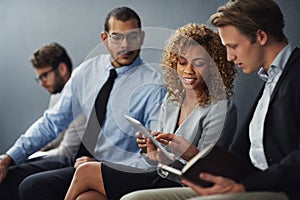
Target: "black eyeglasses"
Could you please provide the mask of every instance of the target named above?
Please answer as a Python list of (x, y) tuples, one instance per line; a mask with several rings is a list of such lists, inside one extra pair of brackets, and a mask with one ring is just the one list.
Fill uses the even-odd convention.
[(58, 68), (59, 65), (56, 65), (56, 67), (54, 67), (51, 69), (45, 72), (44, 72), (37, 77), (35, 79), (37, 83), (44, 82), (47, 80), (48, 74), (54, 71)]
[(132, 44), (136, 44), (140, 42), (141, 37), (139, 36), (141, 35), (140, 32), (131, 32), (126, 34), (118, 33), (113, 33), (111, 34), (106, 31), (105, 32), (109, 37), (111, 42), (117, 44), (123, 43), (122, 42), (126, 37), (127, 42)]

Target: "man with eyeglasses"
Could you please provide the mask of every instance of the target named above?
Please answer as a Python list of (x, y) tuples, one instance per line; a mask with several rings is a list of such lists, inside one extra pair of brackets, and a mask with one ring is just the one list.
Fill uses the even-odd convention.
[[(144, 62), (140, 55), (140, 49), (143, 44), (145, 34), (141, 29), (141, 20), (137, 13), (128, 7), (118, 7), (109, 12), (105, 20), (104, 30), (100, 35), (104, 45), (110, 54), (97, 56), (87, 60), (74, 70), (70, 79), (66, 85), (56, 106), (52, 109), (46, 111), (43, 118), (28, 129), (26, 133), (28, 137), (20, 137), (14, 146), (7, 152), (7, 156), (0, 162), (0, 196), (2, 200), (1, 188), (6, 179), (7, 169), (13, 161), (18, 165), (22, 163), (30, 153), (38, 149), (39, 145), (27, 145), (35, 138), (41, 145), (49, 141), (43, 139), (44, 134), (55, 138), (60, 131), (64, 129), (76, 115), (83, 114), (88, 120), (86, 130), (92, 129), (100, 125), (99, 129), (85, 132), (84, 136), (91, 135), (95, 132), (99, 135), (94, 139), (96, 143), (90, 152), (90, 155), (77, 153), (73, 165), (61, 169), (37, 172), (24, 178), (17, 184), (19, 189), (9, 193), (18, 192), (20, 199), (41, 199), (45, 200), (64, 199), (76, 168), (83, 163), (91, 161), (97, 161), (120, 164), (146, 170), (152, 167), (142, 156), (135, 137), (136, 130), (125, 120), (124, 113), (140, 121), (143, 125), (152, 130), (156, 127), (160, 106), (165, 96), (166, 91), (162, 84), (163, 75), (157, 70)], [(99, 124), (94, 123), (92, 128), (89, 122), (93, 120), (93, 113), (97, 109), (98, 95), (106, 85), (107, 81), (112, 79), (114, 83), (109, 95), (103, 121)], [(47, 79), (51, 77), (49, 73)]]
[(132, 44), (137, 43), (139, 43), (141, 39), (141, 34), (138, 29), (137, 31), (136, 29), (136, 31), (128, 33), (128, 34), (119, 33), (115, 33), (111, 34), (106, 31), (105, 32), (106, 35), (109, 36), (110, 39), (112, 43), (118, 44), (122, 43), (122, 42), (126, 37), (127, 42)]
[[(36, 50), (32, 56), (30, 60), (32, 64), (37, 75), (35, 80), (51, 94), (49, 105), (49, 108), (51, 108), (56, 104), (65, 85), (71, 76), (72, 70), (72, 64), (71, 60), (64, 47), (63, 47), (57, 43), (50, 43)], [(50, 156), (62, 156), (69, 157), (73, 156), (76, 152), (80, 143), (79, 135), (83, 132), (85, 120), (83, 117), (77, 117), (69, 126), (69, 127), (54, 140), (41, 149), (42, 150), (30, 156), (30, 157), (35, 158), (35, 156), (41, 155), (49, 157)]]
[(35, 78), (36, 82), (46, 89), (47, 89), (50, 94), (56, 94), (61, 92), (64, 86), (69, 79), (71, 75), (72, 71), (72, 64), (70, 59), (65, 49), (60, 45), (56, 43), (52, 43), (45, 45), (39, 49), (34, 52), (30, 60), (35, 70), (37, 77)]
[[(35, 77), (36, 82), (49, 91), (50, 94), (54, 94), (61, 91), (63, 87), (66, 82), (60, 75), (59, 73), (56, 73), (59, 66), (59, 63), (58, 65), (51, 67), (53, 66), (48, 66), (42, 69), (38, 68), (36, 68), (36, 73), (39, 74), (36, 78)], [(52, 73), (53, 72), (55, 73), (54, 78), (51, 82), (54, 84), (49, 85), (46, 84), (49, 79), (48, 80), (48, 75)]]
[[(9, 171), (5, 182), (0, 185), (0, 199), (18, 199), (17, 189), (18, 185), (16, 183), (22, 181), (27, 175), (37, 171), (61, 168), (71, 164), (72, 156), (77, 152), (80, 142), (81, 142), (79, 136), (84, 130), (85, 119), (81, 116), (75, 119), (68, 127), (65, 131), (61, 132), (59, 136), (50, 142), (38, 151), (30, 156), (28, 160), (21, 165), (14, 165), (9, 168)], [(51, 94), (49, 105), (49, 109), (55, 106), (65, 85), (71, 76), (72, 70), (72, 63), (70, 58), (65, 49), (57, 43), (51, 43), (41, 47), (34, 52), (30, 60), (37, 75), (36, 81)], [(33, 140), (28, 143), (30, 145), (38, 145), (39, 141)], [(49, 140), (47, 134), (43, 138)], [(20, 148), (20, 144), (16, 146)], [(2, 169), (3, 171), (3, 165), (1, 165)]]

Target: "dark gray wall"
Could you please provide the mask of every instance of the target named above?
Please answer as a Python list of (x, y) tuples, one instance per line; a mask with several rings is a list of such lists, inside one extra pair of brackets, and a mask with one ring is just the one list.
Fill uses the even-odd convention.
[[(17, 1), (1, 0), (0, 5), (0, 125), (0, 153), (6, 151), (14, 142), (35, 120), (41, 116), (43, 111), (48, 105), (49, 94), (35, 83), (34, 79), (35, 75), (30, 63), (29, 58), (34, 50), (47, 43), (55, 41), (65, 46), (73, 61), (74, 66), (80, 64), (93, 48), (100, 43), (99, 34), (103, 29), (104, 18), (108, 11), (117, 6), (126, 5), (131, 7), (139, 13), (144, 27), (159, 27), (164, 34), (168, 30), (173, 30), (189, 22), (207, 23), (209, 17), (219, 6), (224, 4), (227, 0), (189, 0), (185, 1), (179, 0), (125, 0), (121, 1), (113, 0), (42, 0), (21, 0)], [(255, 76), (245, 76), (241, 71), (236, 81), (236, 94), (234, 98), (239, 109), (239, 119), (243, 118), (257, 92), (260, 82)], [(299, 45), (300, 24), (296, 14), (300, 9), (300, 3), (293, 0), (277, 0), (286, 17), (286, 31), (289, 39)], [(160, 52), (158, 47), (152, 48), (151, 42), (144, 44), (149, 47), (145, 49), (143, 56), (147, 61), (159, 63)], [(160, 30), (156, 28), (156, 33)]]

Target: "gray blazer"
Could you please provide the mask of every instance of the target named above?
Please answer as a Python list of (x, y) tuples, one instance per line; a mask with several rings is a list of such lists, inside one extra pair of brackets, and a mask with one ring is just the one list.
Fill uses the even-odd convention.
[(158, 124), (157, 131), (173, 133), (183, 136), (187, 140), (200, 149), (205, 147), (211, 143), (217, 143), (226, 148), (227, 148), (231, 142), (236, 129), (237, 115), (236, 108), (235, 104), (228, 100), (220, 101), (216, 104), (205, 107), (196, 106), (188, 118), (175, 130), (178, 121), (180, 110), (180, 106), (175, 102), (170, 102), (166, 97), (162, 105)]

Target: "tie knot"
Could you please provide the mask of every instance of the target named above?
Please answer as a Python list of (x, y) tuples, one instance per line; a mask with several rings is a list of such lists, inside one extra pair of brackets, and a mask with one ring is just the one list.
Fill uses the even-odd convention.
[(114, 69), (110, 69), (110, 73), (109, 78), (115, 79), (117, 76), (116, 70)]

